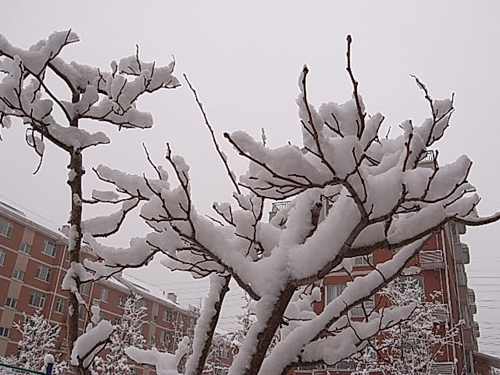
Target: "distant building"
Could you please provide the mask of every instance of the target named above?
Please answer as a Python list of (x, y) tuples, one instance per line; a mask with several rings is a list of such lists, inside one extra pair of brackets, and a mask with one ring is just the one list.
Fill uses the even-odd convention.
[[(68, 257), (68, 238), (57, 229), (52, 228), (36, 217), (0, 201), (0, 356), (16, 355), (17, 351), (17, 344), (21, 337), (18, 331), (13, 328), (13, 322), (21, 322), (24, 313), (31, 316), (38, 308), (50, 322), (61, 325), (61, 338), (55, 349), (60, 352), (67, 358), (67, 321), (68, 315), (67, 292), (61, 289), (61, 282), (69, 266)], [(177, 296), (173, 293), (166, 294), (124, 274), (123, 275), (94, 283), (83, 284), (81, 293), (88, 305), (99, 305), (102, 318), (114, 323), (122, 317), (124, 302), (132, 290), (144, 297), (140, 300), (147, 308), (147, 315), (142, 330), (149, 347), (156, 346), (159, 350), (174, 351), (180, 335), (193, 336), (195, 323), (199, 315), (197, 308), (183, 308), (177, 302)], [(81, 333), (88, 323), (89, 317), (82, 306), (79, 312)], [(138, 367), (136, 371), (138, 375), (154, 374), (154, 368)], [(83, 257), (93, 257), (92, 253), (83, 251)]]

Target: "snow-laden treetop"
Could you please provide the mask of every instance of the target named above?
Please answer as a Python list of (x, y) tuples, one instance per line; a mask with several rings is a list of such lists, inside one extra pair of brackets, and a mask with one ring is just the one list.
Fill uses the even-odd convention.
[[(60, 147), (67, 150), (82, 149), (92, 146), (110, 142), (104, 132), (90, 133), (80, 128), (78, 124), (78, 119), (88, 119), (106, 122), (122, 128), (147, 128), (153, 126), (152, 114), (138, 110), (135, 105), (136, 100), (144, 93), (150, 93), (162, 88), (176, 88), (180, 83), (173, 74), (174, 62), (164, 67), (142, 61), (139, 56), (138, 49), (136, 54), (111, 63), (109, 71), (73, 62), (67, 64), (60, 55), (64, 47), (79, 41), (78, 35), (70, 30), (52, 33), (47, 39), (41, 40), (26, 50), (11, 45), (6, 38), (0, 35), (0, 71), (5, 74), (0, 84), (0, 121), (2, 127), (11, 127), (11, 117), (19, 117), (31, 130), (27, 137), (28, 142), (41, 157), (43, 153), (43, 139), (47, 138)], [(51, 88), (51, 81), (46, 78), (49, 70), (65, 83), (71, 94), (68, 100), (63, 100)], [(54, 106), (63, 112), (65, 123), (60, 123), (53, 115)]]

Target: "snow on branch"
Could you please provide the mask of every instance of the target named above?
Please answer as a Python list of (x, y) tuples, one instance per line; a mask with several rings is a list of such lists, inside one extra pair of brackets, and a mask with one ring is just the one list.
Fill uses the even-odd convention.
[[(0, 68), (4, 76), (0, 85), (0, 113), (3, 127), (10, 127), (10, 117), (18, 117), (35, 132), (41, 136), (36, 142), (31, 135), (27, 143), (42, 157), (40, 143), (46, 138), (60, 147), (68, 151), (109, 143), (109, 139), (101, 132), (91, 134), (75, 125), (84, 118), (110, 123), (121, 128), (144, 128), (151, 127), (153, 123), (152, 117), (149, 113), (138, 110), (135, 105), (138, 98), (145, 93), (151, 93), (161, 89), (177, 88), (181, 84), (173, 74), (174, 62), (164, 67), (142, 61), (137, 51), (136, 55), (124, 58), (119, 63), (111, 62), (112, 71), (106, 72), (96, 68), (72, 62), (68, 64), (59, 56), (65, 46), (79, 41), (78, 36), (70, 30), (55, 33), (26, 50), (12, 46), (4, 37), (0, 35)], [(65, 83), (72, 95), (68, 100), (63, 100), (56, 95), (51, 88), (52, 82), (46, 79), (49, 70)], [(55, 105), (65, 114), (66, 124), (59, 124), (51, 114)]]

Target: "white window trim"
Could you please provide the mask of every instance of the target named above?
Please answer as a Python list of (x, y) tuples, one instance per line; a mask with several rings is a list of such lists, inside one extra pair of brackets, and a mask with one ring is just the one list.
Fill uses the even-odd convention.
[(0, 326), (0, 337), (9, 338), (10, 334), (10, 328), (4, 326)]
[[(56, 301), (54, 308), (55, 313), (62, 314), (64, 313), (64, 310), (65, 300), (61, 298), (57, 298)], [(61, 310), (59, 312), (59, 306), (61, 306)], [(60, 302), (62, 303), (59, 303)]]
[[(57, 244), (54, 242), (50, 242), (50, 241), (46, 239), (43, 244), (42, 250), (41, 252), (46, 255), (50, 257), (55, 258), (57, 254)], [(49, 244), (50, 244), (53, 251), (49, 252), (46, 251), (47, 248)]]
[[(46, 301), (46, 295), (43, 293), (36, 291), (32, 291), (29, 298), (28, 305), (36, 308), (43, 309), (44, 306)], [(32, 304), (32, 299), (34, 300), (37, 298), (32, 298), (34, 294), (38, 294), (40, 298), (39, 298), (41, 301), (41, 305)]]
[(6, 230), (6, 232), (0, 232), (0, 236), (6, 237), (7, 238), (11, 238), (13, 230), (13, 224), (10, 222), (4, 219), (0, 218), (0, 224), (4, 223)]
[(18, 281), (24, 281), (25, 273), (25, 272), (19, 269), (14, 269), (12, 274), (12, 278)]
[[(40, 263), (37, 267), (37, 272), (35, 276), (35, 279), (48, 283), (50, 283), (51, 273), (52, 275), (52, 270), (51, 268), (41, 264)], [(40, 273), (45, 273), (46, 278), (41, 277), (40, 278)]]
[[(5, 303), (5, 307), (13, 309), (16, 309), (18, 302), (18, 300), (12, 297), (7, 297)], [(12, 301), (9, 303), (7, 302)], [(12, 305), (13, 302), (13, 307)]]

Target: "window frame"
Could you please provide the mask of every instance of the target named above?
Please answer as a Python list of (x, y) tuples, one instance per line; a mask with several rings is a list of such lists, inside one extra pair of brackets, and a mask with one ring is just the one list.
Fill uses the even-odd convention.
[(23, 282), (24, 280), (25, 275), (25, 271), (21, 270), (16, 268), (15, 270), (14, 268), (12, 275), (12, 279)]
[(28, 303), (29, 306), (34, 307), (38, 309), (43, 309), (44, 306), (46, 301), (46, 295), (43, 293), (36, 291), (32, 291), (30, 295), (30, 297)]
[(12, 235), (14, 226), (11, 222), (5, 219), (1, 218), (0, 219), (0, 236), (2, 236), (10, 239)]
[(90, 283), (88, 282), (84, 283), (82, 283), (80, 288), (80, 292), (81, 294), (89, 296), (90, 294)]
[(61, 298), (57, 298), (56, 301), (55, 305), (54, 310), (56, 313), (63, 314), (64, 312), (64, 310), (65, 300)]
[(106, 288), (102, 287), (100, 293), (100, 301), (105, 302), (107, 303), (109, 300), (109, 290)]
[(166, 322), (172, 322), (174, 321), (173, 317), (174, 317), (173, 311), (168, 309), (165, 309), (163, 312), (162, 316), (162, 320)]
[[(327, 285), (325, 287), (325, 305), (327, 305), (340, 296), (347, 286), (345, 283), (337, 283), (339, 284), (335, 284)], [(333, 292), (328, 292), (331, 291)], [(329, 298), (332, 297), (334, 298)]]
[(5, 250), (2, 248), (0, 248), (0, 266), (4, 266), (3, 265), (5, 261), (6, 255), (6, 250)]
[(21, 242), (20, 246), (19, 247), (19, 252), (24, 253), (22, 254), (30, 255), (31, 253), (31, 251), (32, 245), (29, 244), (25, 242)]
[(160, 333), (160, 338), (159, 338), (161, 346), (162, 345), (168, 345), (169, 341), (170, 341), (168, 331), (166, 330), (161, 330)]
[[(373, 312), (375, 308), (375, 295), (372, 295), (371, 297), (361, 303), (356, 305), (352, 307), (349, 311), (350, 316), (355, 317), (365, 317), (363, 306), (364, 306), (367, 313)], [(347, 287), (346, 283), (338, 283), (338, 284), (325, 285), (325, 305), (327, 305), (340, 296)]]
[(51, 273), (52, 275), (52, 269), (42, 264), (37, 265), (37, 269), (35, 277), (38, 280), (48, 283), (50, 283)]
[(81, 304), (80, 304), (78, 308), (78, 316), (79, 320), (84, 320), (85, 318), (86, 313), (85, 306)]
[(9, 338), (11, 329), (7, 327), (3, 326), (0, 326), (0, 337)]
[(7, 296), (6, 299), (4, 306), (8, 308), (16, 309), (18, 301), (19, 300), (12, 297)]
[[(40, 251), (44, 254), (53, 258), (55, 258), (57, 253), (57, 246), (56, 242), (51, 242), (47, 239), (45, 239), (43, 244), (42, 251)], [(48, 249), (50, 248), (51, 250)]]

